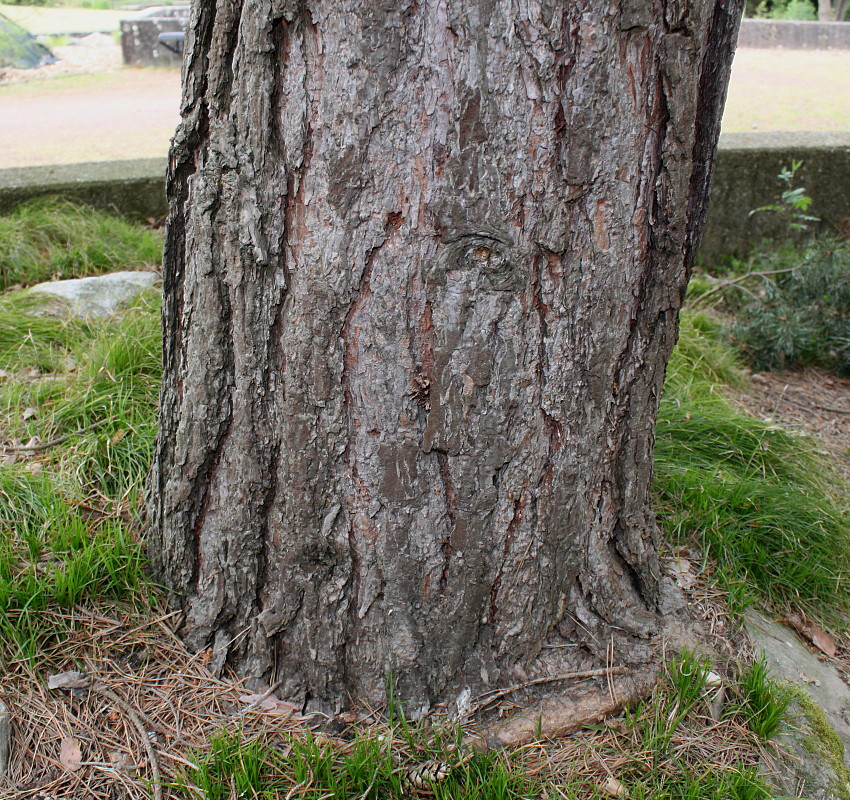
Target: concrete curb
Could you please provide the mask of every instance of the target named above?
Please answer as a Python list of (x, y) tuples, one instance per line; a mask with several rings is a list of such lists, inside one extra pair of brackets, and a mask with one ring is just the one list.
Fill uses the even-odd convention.
[[(722, 135), (715, 168), (707, 222), (700, 251), (700, 261), (707, 263), (732, 256), (745, 256), (750, 249), (764, 240), (787, 240), (790, 234), (787, 222), (778, 215), (765, 213), (750, 217), (748, 211), (776, 201), (782, 188), (777, 178), (779, 171), (795, 159), (803, 161), (798, 184), (815, 200), (810, 211), (822, 219), (820, 227), (825, 230), (850, 230), (850, 132), (844, 133), (763, 133)], [(0, 170), (0, 213), (6, 213), (20, 203), (37, 197), (58, 194), (138, 220), (163, 217), (167, 212), (165, 197), (166, 159), (145, 159)]]
[(39, 166), (0, 170), (0, 213), (7, 213), (20, 203), (43, 196), (58, 195), (84, 202), (98, 208), (111, 211), (135, 220), (161, 217), (166, 213), (165, 186), (166, 159), (139, 159), (135, 160), (83, 163), (51, 166)]

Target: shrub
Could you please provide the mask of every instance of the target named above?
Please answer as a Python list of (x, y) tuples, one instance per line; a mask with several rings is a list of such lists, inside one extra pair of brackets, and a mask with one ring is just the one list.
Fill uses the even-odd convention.
[(844, 243), (822, 241), (811, 244), (804, 253), (785, 250), (783, 254), (762, 255), (753, 262), (752, 280), (730, 286), (723, 295), (735, 317), (731, 330), (733, 339), (756, 369), (780, 370), (803, 366), (821, 366), (843, 376), (850, 376), (850, 247)]

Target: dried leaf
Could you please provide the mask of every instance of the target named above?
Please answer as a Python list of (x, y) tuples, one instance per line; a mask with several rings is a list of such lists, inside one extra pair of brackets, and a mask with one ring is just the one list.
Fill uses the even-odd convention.
[(692, 565), (689, 559), (681, 557), (671, 560), (671, 567), (678, 586), (683, 589), (689, 589), (693, 586), (695, 579), (692, 569)]
[(110, 441), (110, 445), (116, 445), (126, 436), (127, 432), (125, 429), (118, 429), (112, 437)]
[(280, 700), (272, 695), (264, 697), (263, 694), (240, 695), (239, 700), (250, 705), (257, 704), (255, 707), (265, 713), (288, 718), (297, 712), (300, 712), (300, 707), (288, 702)]
[(826, 655), (832, 657), (836, 655), (837, 649), (835, 639), (816, 625), (812, 624), (811, 629), (811, 642)]
[(82, 754), (80, 744), (78, 740), (72, 737), (66, 737), (61, 741), (60, 758), (60, 762), (63, 767), (69, 771), (74, 772), (80, 769), (80, 763), (82, 760)]
[(829, 657), (833, 657), (837, 651), (837, 647), (834, 638), (813, 622), (799, 613), (794, 612), (789, 614), (784, 618), (783, 622), (794, 629), (800, 636), (812, 644)]
[(85, 673), (74, 671), (66, 671), (66, 672), (55, 674), (48, 677), (48, 688), (53, 689), (64, 689), (68, 690), (77, 689), (83, 689), (88, 687), (90, 683), (90, 679)]
[(22, 413), (22, 419), (25, 421), (38, 416), (38, 413), (37, 409), (30, 407), (26, 407)]
[(43, 463), (39, 461), (33, 461), (26, 466), (26, 471), (30, 474), (35, 475), (39, 475), (43, 470)]
[(614, 777), (610, 775), (601, 788), (604, 793), (612, 797), (619, 797), (621, 798), (628, 797), (628, 791), (624, 784)]

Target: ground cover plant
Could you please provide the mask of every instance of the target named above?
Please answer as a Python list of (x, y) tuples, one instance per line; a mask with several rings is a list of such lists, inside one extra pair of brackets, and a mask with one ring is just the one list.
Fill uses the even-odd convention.
[(657, 428), (655, 459), (658, 518), (671, 540), (680, 544), (697, 541), (706, 556), (716, 561), (715, 575), (728, 592), (733, 606), (739, 609), (754, 601), (778, 610), (797, 605), (836, 628), (845, 626), (849, 599), (844, 582), (850, 550), (850, 522), (847, 515), (847, 493), (842, 481), (809, 440), (733, 407), (721, 392), (723, 386), (742, 382), (720, 324), (703, 314), (683, 316), (681, 343), (671, 360)]
[(161, 260), (161, 237), (156, 233), (106, 213), (56, 198), (30, 202), (18, 207), (12, 214), (0, 217), (0, 288), (5, 290), (16, 284), (32, 284), (55, 278), (73, 278), (123, 269), (157, 268)]
[[(670, 657), (666, 676), (650, 697), (623, 716), (556, 743), (533, 743), (514, 752), (482, 755), (466, 747), (458, 730), (433, 721), (407, 722), (400, 710), (365, 715), (329, 732), (285, 706), (264, 707), (262, 697), (247, 701), (239, 684), (214, 678), (207, 667), (214, 653), (187, 654), (171, 632), (169, 615), (145, 570), (138, 512), (153, 439), (160, 372), (159, 300), (146, 294), (119, 317), (100, 321), (41, 316), (25, 293), (0, 294), (0, 572), (0, 663), (18, 693), (13, 705), (28, 717), (17, 722), (14, 773), (40, 788), (73, 797), (85, 775), (93, 797), (108, 797), (118, 783), (128, 797), (216, 798), (223, 797), (389, 798), (416, 795), (455, 798), (598, 800), (624, 788), (633, 798), (760, 798), (770, 796), (753, 768), (784, 713), (783, 697), (758, 666), (727, 669), (722, 679), (732, 698), (717, 716), (711, 707), (716, 685), (706, 658), (689, 652)], [(845, 496), (811, 443), (730, 405), (722, 389), (747, 380), (718, 323), (705, 314), (684, 316), (680, 342), (670, 368), (659, 420), (656, 456), (658, 511), (672, 547), (697, 549), (738, 608), (748, 601), (775, 608), (798, 604), (840, 634), (848, 607), (839, 582), (850, 551)], [(44, 688), (45, 674), (76, 668), (96, 677), (86, 698), (48, 696)], [(87, 762), (106, 766), (56, 771), (61, 741), (74, 733)], [(118, 256), (113, 262), (84, 262), (81, 273), (128, 267)], [(157, 736), (153, 752), (148, 749), (127, 707)], [(88, 232), (63, 240), (67, 249), (81, 249)], [(104, 685), (125, 700), (121, 706), (101, 692)], [(80, 722), (72, 731), (63, 720), (66, 711)], [(45, 245), (39, 270), (49, 263)], [(8, 267), (0, 244), (0, 269)], [(98, 731), (84, 738), (76, 730)]]
[(824, 238), (800, 248), (788, 247), (757, 253), (736, 283), (730, 284), (722, 292), (723, 310), (730, 318), (730, 333), (753, 367), (760, 370), (784, 370), (807, 366), (823, 367), (841, 376), (850, 376), (850, 246), (844, 241)]

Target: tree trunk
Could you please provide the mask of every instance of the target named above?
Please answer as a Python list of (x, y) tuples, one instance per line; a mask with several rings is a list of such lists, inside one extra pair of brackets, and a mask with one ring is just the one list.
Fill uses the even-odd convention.
[(836, 16), (838, 12), (837, 3), (835, 10), (833, 7), (833, 0), (818, 0), (818, 21), (823, 22), (835, 21), (838, 17)]
[(213, 647), (213, 665), (281, 684), (284, 695), (331, 706), (381, 697), (389, 674), (403, 699), (423, 707), (517, 680), (577, 642), (602, 653), (613, 634), (636, 660), (650, 652), (633, 644), (654, 634), (659, 583), (656, 528), (649, 502), (654, 424), (666, 365), (704, 217), (711, 170), (742, 0), (526, 0), (414, 0), (386, 3), (274, 0), (194, 0), (184, 70), (183, 118), (170, 154), (163, 313), (165, 338), (159, 437), (150, 482), (150, 558), (185, 614), (181, 632), (194, 648)]

